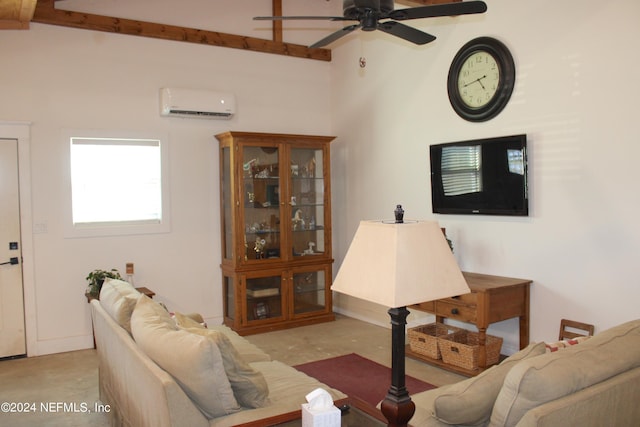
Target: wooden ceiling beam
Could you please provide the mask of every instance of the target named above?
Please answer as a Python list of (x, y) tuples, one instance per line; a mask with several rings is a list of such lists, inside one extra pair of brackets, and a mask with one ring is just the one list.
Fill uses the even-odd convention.
[(331, 51), (327, 49), (312, 49), (301, 45), (224, 33), (163, 24), (107, 16), (61, 10), (55, 8), (55, 0), (38, 0), (32, 22), (82, 29), (153, 38), (240, 49), (316, 60), (331, 61)]

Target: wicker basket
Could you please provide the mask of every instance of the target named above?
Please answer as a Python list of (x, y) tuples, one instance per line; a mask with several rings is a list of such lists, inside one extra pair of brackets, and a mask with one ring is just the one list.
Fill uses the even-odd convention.
[[(442, 358), (445, 363), (471, 370), (478, 370), (479, 338), (478, 332), (464, 331), (464, 333), (440, 339), (439, 344)], [(488, 366), (498, 363), (503, 340), (502, 338), (489, 335), (486, 335), (486, 362)]]
[(414, 328), (408, 329), (408, 335), (410, 347), (412, 351), (429, 357), (433, 359), (441, 359), (441, 353), (439, 349), (438, 340), (439, 338), (448, 337), (454, 334), (460, 334), (465, 333), (463, 329), (440, 323), (432, 323)]

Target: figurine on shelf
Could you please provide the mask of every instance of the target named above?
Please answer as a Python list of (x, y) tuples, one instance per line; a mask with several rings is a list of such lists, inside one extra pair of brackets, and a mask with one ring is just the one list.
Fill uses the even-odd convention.
[(312, 158), (307, 164), (306, 169), (307, 167), (307, 171), (308, 177), (312, 178), (315, 177), (315, 169), (316, 165), (315, 158)]
[(243, 163), (243, 170), (245, 174), (248, 178), (252, 176), (251, 172), (254, 167), (258, 165), (259, 162), (257, 158), (255, 158)]
[(304, 255), (312, 255), (315, 253), (313, 248), (316, 244), (313, 242), (309, 242), (308, 245), (308, 249), (305, 249), (303, 252)]
[(256, 253), (256, 259), (260, 259), (263, 258), (264, 249), (266, 242), (265, 240), (258, 237), (256, 237), (255, 243), (254, 250)]
[(258, 179), (262, 179), (269, 178), (269, 172), (266, 168), (261, 171), (255, 174), (254, 177), (254, 178)]
[(293, 226), (293, 230), (303, 230), (305, 227), (305, 222), (303, 218), (302, 217), (303, 213), (301, 209), (296, 210), (296, 211), (292, 220)]

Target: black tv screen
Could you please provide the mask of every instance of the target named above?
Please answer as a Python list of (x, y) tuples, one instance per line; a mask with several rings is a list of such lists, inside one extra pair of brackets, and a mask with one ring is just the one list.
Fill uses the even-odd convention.
[(430, 154), (432, 202), (433, 213), (450, 214), (471, 214), (528, 216), (526, 135), (517, 135), (455, 142), (431, 145)]

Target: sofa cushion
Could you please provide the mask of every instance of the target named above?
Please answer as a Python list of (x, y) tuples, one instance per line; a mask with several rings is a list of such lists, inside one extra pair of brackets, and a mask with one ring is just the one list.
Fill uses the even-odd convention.
[(134, 339), (144, 353), (163, 369), (173, 376), (189, 397), (207, 417), (213, 418), (237, 412), (241, 409), (236, 400), (224, 369), (221, 352), (213, 341), (202, 336), (179, 329), (167, 311), (161, 306), (145, 296), (141, 296), (133, 312), (131, 319), (131, 328)]
[(498, 365), (488, 369), (477, 376), (449, 386), (445, 392), (437, 396), (433, 402), (433, 416), (442, 422), (453, 425), (459, 424), (470, 425), (476, 425), (481, 424), (489, 420), (494, 403), (502, 386), (504, 379), (509, 371), (520, 361), (528, 358), (538, 356), (545, 353), (545, 344), (541, 343), (533, 343), (524, 349), (510, 356)]
[(131, 316), (138, 299), (141, 294), (128, 282), (116, 279), (107, 278), (103, 283), (100, 294), (100, 303), (107, 313), (124, 329), (131, 334), (130, 322)]
[[(262, 407), (237, 413), (211, 421), (211, 427), (228, 427), (248, 423), (255, 426), (260, 425), (258, 420), (295, 411), (300, 411), (302, 403), (306, 403), (305, 396), (312, 391), (318, 388), (323, 388), (331, 395), (334, 401), (348, 397), (343, 393), (330, 387), (294, 368), (279, 361), (267, 361), (250, 363), (251, 367), (264, 375), (269, 387), (269, 402)], [(368, 427), (365, 423), (357, 426)]]
[(640, 320), (635, 320), (615, 327), (594, 336), (581, 344), (559, 352), (550, 353), (523, 361), (514, 367), (508, 374), (494, 406), (490, 422), (490, 427), (515, 426), (527, 411), (542, 404), (576, 392), (597, 383), (634, 368), (640, 366)]
[(219, 331), (200, 328), (187, 328), (186, 331), (193, 332), (213, 341), (218, 347), (221, 353), (224, 368), (238, 403), (244, 407), (251, 408), (256, 408), (264, 405), (269, 395), (269, 390), (263, 375), (255, 370), (244, 361), (242, 357), (225, 334)]

